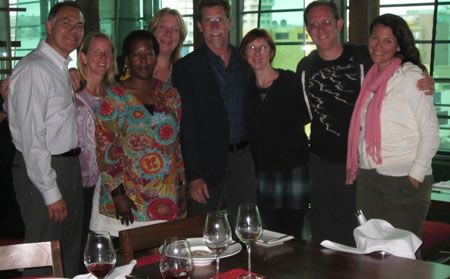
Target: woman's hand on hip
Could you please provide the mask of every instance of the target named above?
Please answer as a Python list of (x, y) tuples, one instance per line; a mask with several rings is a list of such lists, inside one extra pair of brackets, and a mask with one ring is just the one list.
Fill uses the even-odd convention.
[(409, 180), (416, 190), (418, 189), (420, 182), (414, 178), (410, 176), (408, 176)]

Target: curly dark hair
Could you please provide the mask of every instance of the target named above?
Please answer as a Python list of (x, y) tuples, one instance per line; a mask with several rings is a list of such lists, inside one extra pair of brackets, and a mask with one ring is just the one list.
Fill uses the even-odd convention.
[(146, 40), (150, 42), (152, 46), (154, 52), (156, 57), (159, 53), (159, 44), (155, 36), (150, 31), (144, 30), (136, 30), (129, 33), (124, 40), (122, 50), (122, 56), (127, 58), (130, 54), (130, 50), (133, 43), (138, 40)]
[(371, 34), (376, 25), (382, 25), (387, 27), (391, 29), (393, 34), (397, 40), (398, 46), (399, 44), (400, 51), (396, 52), (395, 56), (402, 59), (402, 64), (406, 62), (410, 62), (416, 65), (421, 68), (424, 72), (428, 72), (427, 71), (426, 67), (422, 64), (419, 51), (415, 45), (415, 40), (411, 31), (408, 25), (405, 20), (401, 17), (393, 14), (383, 14), (374, 19), (374, 20), (371, 24), (369, 30)]

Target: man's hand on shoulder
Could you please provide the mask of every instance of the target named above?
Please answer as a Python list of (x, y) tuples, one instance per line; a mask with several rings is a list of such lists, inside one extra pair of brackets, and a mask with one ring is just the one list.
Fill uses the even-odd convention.
[(80, 89), (81, 83), (81, 74), (79, 70), (75, 68), (70, 68), (69, 71), (69, 75), (72, 82), (72, 88), (74, 91), (78, 91)]
[(49, 214), (49, 219), (55, 223), (60, 223), (64, 221), (66, 219), (67, 215), (67, 207), (65, 202), (64, 199), (60, 199), (54, 203), (47, 205)]
[(210, 198), (207, 185), (203, 178), (201, 178), (190, 181), (188, 185), (191, 195), (192, 198), (196, 201), (203, 204), (207, 204), (207, 199), (209, 199)]
[(8, 99), (9, 91), (10, 80), (10, 76), (6, 78), (1, 82), (0, 89), (0, 90), (3, 100), (7, 101), (6, 100)]
[(426, 96), (427, 95), (431, 95), (434, 94), (435, 90), (434, 85), (435, 83), (434, 78), (426, 73), (422, 73), (423, 78), (417, 81), (417, 88), (420, 90), (425, 91)]

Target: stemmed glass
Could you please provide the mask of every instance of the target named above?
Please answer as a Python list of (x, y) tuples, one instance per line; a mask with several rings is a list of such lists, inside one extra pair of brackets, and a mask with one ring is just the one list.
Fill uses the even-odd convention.
[(248, 254), (248, 274), (241, 275), (237, 278), (246, 279), (252, 279), (257, 277), (251, 273), (251, 242), (253, 242), (260, 238), (263, 232), (261, 219), (258, 208), (255, 204), (241, 204), (238, 209), (238, 213), (237, 217), (235, 230), (238, 237), (246, 246)]
[(84, 262), (86, 267), (89, 272), (98, 278), (102, 279), (108, 274), (109, 274), (115, 265), (116, 261), (116, 255), (109, 232), (89, 232), (86, 246), (84, 252)]
[(169, 238), (164, 240), (163, 248), (161, 252), (160, 265), (160, 271), (164, 279), (189, 279), (191, 273), (193, 269), (193, 263), (192, 256), (189, 244), (186, 239), (178, 238)]
[(208, 213), (204, 227), (203, 234), (203, 240), (206, 246), (215, 253), (216, 259), (216, 279), (219, 279), (219, 268), (220, 254), (227, 249), (232, 240), (232, 234), (230, 225), (226, 213), (218, 211)]

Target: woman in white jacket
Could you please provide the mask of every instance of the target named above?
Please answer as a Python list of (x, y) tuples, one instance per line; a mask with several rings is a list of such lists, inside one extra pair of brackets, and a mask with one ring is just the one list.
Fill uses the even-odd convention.
[(407, 24), (401, 17), (386, 13), (376, 18), (370, 27), (369, 52), (374, 64), (366, 76), (352, 116), (348, 145), (347, 168), (347, 183), (357, 181), (356, 207), (362, 209), (366, 217), (383, 219), (389, 222), (395, 227), (411, 231), (421, 238), (424, 223), (430, 203), (432, 180), (431, 161), (439, 146), (440, 139), (437, 119), (431, 96), (425, 95), (416, 88), (416, 81), (422, 78), (422, 74), (426, 69), (421, 62), (419, 52), (415, 45), (413, 36)]

